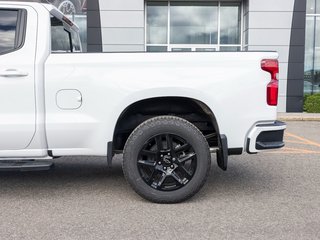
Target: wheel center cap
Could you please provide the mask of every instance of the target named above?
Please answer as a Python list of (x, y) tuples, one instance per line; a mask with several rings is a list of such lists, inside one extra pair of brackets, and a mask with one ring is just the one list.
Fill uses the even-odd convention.
[(171, 164), (171, 156), (165, 155), (163, 158), (163, 162), (166, 164)]

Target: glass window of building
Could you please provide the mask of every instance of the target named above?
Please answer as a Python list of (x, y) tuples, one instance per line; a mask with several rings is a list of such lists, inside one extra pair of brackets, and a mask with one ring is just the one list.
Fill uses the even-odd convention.
[(304, 93), (309, 94), (320, 93), (320, 0), (307, 0), (307, 7), (306, 26), (306, 30), (305, 53), (305, 64), (304, 85)]
[[(168, 29), (167, 31), (168, 23), (168, 7), (166, 3), (164, 2), (150, 2), (149, 4), (148, 2), (147, 21), (147, 43), (150, 44), (167, 44), (167, 35)], [(157, 51), (164, 48), (158, 47), (154, 47), (149, 49)]]
[(220, 12), (220, 43), (223, 44), (240, 44), (240, 38), (241, 32), (240, 34), (241, 26), (241, 18), (240, 3), (232, 3), (224, 2), (226, 3), (221, 3)]
[(159, 52), (162, 51), (202, 51), (241, 51), (241, 2), (198, 1), (169, 1), (164, 2), (148, 1), (146, 4), (146, 50)]
[(170, 6), (170, 44), (218, 44), (218, 4), (213, 2), (172, 2)]

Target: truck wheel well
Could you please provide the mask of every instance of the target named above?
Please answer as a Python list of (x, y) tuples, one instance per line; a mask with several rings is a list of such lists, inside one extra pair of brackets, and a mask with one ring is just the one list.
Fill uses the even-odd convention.
[(156, 98), (146, 99), (132, 104), (123, 111), (118, 120), (115, 128), (113, 140), (113, 149), (115, 152), (122, 151), (129, 136), (135, 128), (143, 122), (153, 117), (164, 115), (169, 115), (183, 118), (194, 124), (207, 138), (210, 147), (214, 147), (218, 146), (219, 129), (213, 112), (203, 103), (194, 99), (179, 97), (160, 97)]

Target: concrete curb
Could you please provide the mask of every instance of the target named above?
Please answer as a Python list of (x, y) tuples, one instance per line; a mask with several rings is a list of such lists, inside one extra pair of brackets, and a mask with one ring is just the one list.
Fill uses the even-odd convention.
[(320, 123), (320, 114), (316, 113), (315, 114), (309, 113), (278, 113), (278, 117), (277, 119), (281, 121), (319, 121)]

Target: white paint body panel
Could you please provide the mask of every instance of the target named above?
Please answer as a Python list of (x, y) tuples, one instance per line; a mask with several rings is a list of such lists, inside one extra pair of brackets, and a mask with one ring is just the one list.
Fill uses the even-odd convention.
[[(26, 148), (30, 143), (36, 130), (36, 124), (35, 87), (35, 57), (37, 37), (37, 25), (33, 24), (29, 21), (26, 32), (26, 41), (21, 49), (0, 56), (0, 111), (1, 115), (0, 120), (0, 150), (18, 150)], [(28, 6), (21, 7), (28, 11), (28, 17), (37, 21), (37, 12), (32, 8)]]
[[(53, 155), (57, 156), (74, 155), (88, 155), (107, 156), (107, 143), (113, 140), (114, 130), (118, 119), (123, 111), (132, 104), (141, 100), (158, 97), (185, 97), (195, 99), (207, 105), (215, 115), (219, 127), (220, 133), (227, 135), (229, 148), (244, 148), (249, 130), (258, 122), (276, 121), (276, 107), (268, 106), (266, 102), (266, 87), (270, 80), (270, 74), (261, 70), (260, 63), (264, 58), (275, 59), (279, 54), (272, 52), (241, 52), (225, 53), (221, 52), (207, 53), (110, 53), (88, 54), (83, 53), (63, 54), (50, 54), (50, 25), (49, 16), (50, 6), (33, 3), (16, 3), (0, 2), (0, 7), (17, 6), (28, 6), (37, 12), (37, 17), (27, 18), (30, 25), (38, 27), (36, 39), (27, 38), (26, 42), (35, 40), (34, 47), (26, 50), (30, 54), (35, 56), (34, 67), (34, 94), (25, 101), (34, 101), (34, 106), (22, 111), (16, 111), (20, 106), (19, 102), (23, 100), (23, 88), (19, 86), (12, 90), (17, 91), (17, 102), (6, 102), (5, 110), (24, 117), (16, 121), (12, 129), (24, 128), (24, 124), (31, 126), (27, 136), (31, 139), (29, 144), (23, 144), (16, 139), (24, 136), (25, 131), (13, 132), (5, 137), (13, 144), (10, 148), (0, 148), (0, 157), (25, 157), (46, 158), (48, 150), (52, 150)], [(70, 98), (71, 109), (59, 107), (57, 103), (57, 94), (64, 89), (70, 89), (81, 93), (81, 105), (78, 109), (74, 107), (74, 97)], [(21, 59), (25, 58), (17, 50), (15, 59)], [(0, 55), (1, 69), (4, 57)], [(6, 112), (1, 112), (1, 118), (6, 116)], [(0, 144), (4, 144), (4, 138), (0, 138)], [(0, 128), (1, 132), (6, 126), (2, 125)], [(30, 138), (31, 131), (34, 136)]]
[[(228, 137), (229, 148), (244, 148), (247, 132), (258, 121), (276, 120), (276, 107), (268, 106), (266, 102), (266, 87), (270, 80), (270, 74), (261, 70), (260, 63), (263, 58), (277, 58), (277, 53), (248, 52), (228, 53), (218, 52), (214, 53), (115, 53), (93, 54), (51, 54), (46, 63), (46, 101), (47, 137), (49, 146), (55, 154), (67, 154), (75, 151), (79, 154), (100, 155), (106, 155), (106, 145), (108, 141), (112, 141), (115, 126), (118, 119), (124, 109), (136, 102), (147, 98), (174, 96), (185, 97), (199, 100), (207, 105), (215, 115), (219, 126), (220, 132)], [(83, 100), (82, 106), (78, 110), (68, 111), (62, 110), (55, 105), (55, 94), (62, 89), (76, 89), (81, 92)]]
[(79, 108), (80, 106), (81, 108), (82, 101), (82, 97), (81, 93), (77, 90), (71, 89), (63, 89), (56, 93), (56, 103), (59, 108), (65, 110), (74, 110)]

